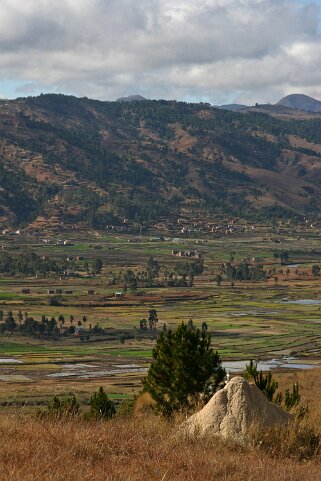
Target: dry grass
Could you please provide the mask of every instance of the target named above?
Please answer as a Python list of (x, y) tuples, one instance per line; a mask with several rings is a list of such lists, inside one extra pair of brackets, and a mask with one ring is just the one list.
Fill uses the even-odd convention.
[(178, 439), (175, 435), (177, 431), (177, 423), (168, 423), (152, 416), (129, 419), (120, 418), (107, 422), (90, 423), (80, 420), (64, 420), (54, 421), (49, 419), (41, 420), (25, 415), (8, 415), (0, 418), (0, 446), (1, 458), (0, 465), (1, 481), (78, 481), (82, 480), (103, 481), (141, 481), (145, 480), (184, 481), (190, 480), (215, 481), (320, 481), (321, 463), (316, 460), (303, 463), (290, 458), (278, 458), (252, 448), (246, 449), (227, 444), (217, 439), (192, 440)]
[[(82, 418), (53, 420), (49, 418), (40, 419), (28, 414), (16, 413), (0, 415), (0, 481), (195, 481), (321, 481), (321, 453), (316, 445), (314, 436), (316, 432), (321, 432), (321, 399), (320, 370), (279, 374), (278, 379), (282, 390), (296, 381), (300, 383), (303, 402), (310, 405), (309, 415), (301, 423), (285, 428), (261, 432), (253, 430), (249, 447), (241, 447), (216, 438), (196, 439), (177, 438), (179, 419), (169, 422), (151, 414), (140, 415), (132, 418), (118, 417), (110, 421), (100, 422), (86, 422)], [(142, 408), (149, 400), (144, 398), (138, 407)]]
[(283, 392), (288, 388), (291, 389), (293, 384), (297, 382), (299, 385), (302, 404), (308, 406), (309, 410), (309, 414), (308, 418), (311, 425), (318, 428), (321, 433), (321, 385), (320, 381), (321, 375), (321, 369), (308, 369), (310, 370), (299, 371), (293, 370), (293, 372), (274, 374), (273, 375), (279, 384), (279, 390)]

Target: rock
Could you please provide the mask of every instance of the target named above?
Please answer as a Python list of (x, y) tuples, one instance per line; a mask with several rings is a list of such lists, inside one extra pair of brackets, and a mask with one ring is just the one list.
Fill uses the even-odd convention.
[(185, 421), (182, 427), (185, 433), (192, 435), (217, 435), (228, 439), (232, 439), (239, 442), (244, 442), (249, 429), (254, 422), (258, 422), (262, 428), (266, 428), (276, 425), (285, 424), (290, 421), (291, 415), (283, 410), (278, 406), (268, 401), (266, 397), (256, 385), (249, 384), (244, 378), (238, 376), (231, 379), (225, 387), (214, 395), (202, 410), (195, 414)]

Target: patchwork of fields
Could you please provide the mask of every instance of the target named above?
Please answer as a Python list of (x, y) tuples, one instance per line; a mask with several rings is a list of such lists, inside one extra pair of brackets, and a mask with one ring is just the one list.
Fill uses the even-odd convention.
[[(268, 240), (265, 232), (244, 234), (240, 237), (221, 239), (209, 239), (200, 248), (197, 239), (184, 239), (179, 249), (200, 249), (204, 263), (204, 273), (195, 277), (192, 287), (165, 287), (162, 282), (163, 273), (174, 269), (176, 263), (187, 261), (172, 255), (173, 241), (154, 242), (144, 236), (135, 238), (123, 235), (69, 234), (67, 239), (72, 245), (57, 245), (54, 238), (47, 245), (33, 237), (3, 237), (1, 243), (12, 256), (27, 250), (41, 256), (59, 261), (69, 259), (73, 266), (73, 275), (57, 276), (9, 276), (4, 273), (0, 279), (0, 307), (5, 318), (7, 311), (26, 313), (38, 321), (43, 316), (57, 319), (63, 314), (67, 327), (71, 316), (75, 325), (85, 317), (87, 330), (98, 324), (104, 331), (83, 341), (77, 336), (60, 337), (56, 341), (23, 336), (16, 332), (0, 334), (0, 403), (41, 404), (54, 394), (68, 394), (73, 391), (85, 402), (98, 386), (103, 385), (113, 397), (120, 399), (138, 392), (141, 386), (141, 379), (149, 365), (155, 336), (146, 337), (140, 329), (139, 320), (148, 317), (149, 309), (156, 309), (158, 317), (158, 333), (166, 323), (167, 329), (191, 319), (198, 328), (205, 322), (213, 336), (213, 343), (223, 361), (280, 358), (287, 355), (307, 363), (321, 363), (321, 292), (320, 276), (312, 276), (312, 265), (321, 264), (321, 240), (317, 232), (289, 232), (282, 235), (278, 243)], [(227, 262), (239, 263), (245, 258), (252, 264), (261, 263), (270, 277), (263, 281), (237, 281), (232, 284), (224, 278), (219, 285), (214, 281), (221, 265)], [(150, 255), (160, 264), (160, 274), (152, 287), (138, 287), (134, 292), (123, 290), (120, 274), (128, 269), (138, 272), (143, 270)], [(94, 276), (84, 268), (85, 263), (90, 265), (96, 259), (101, 259), (103, 266), (102, 271)], [(285, 250), (290, 255), (286, 265), (281, 265), (279, 257), (274, 254)], [(126, 337), (109, 337), (109, 329), (132, 334)], [(58, 305), (52, 305), (52, 292), (61, 292)], [(119, 298), (115, 298), (115, 292), (124, 292)]]

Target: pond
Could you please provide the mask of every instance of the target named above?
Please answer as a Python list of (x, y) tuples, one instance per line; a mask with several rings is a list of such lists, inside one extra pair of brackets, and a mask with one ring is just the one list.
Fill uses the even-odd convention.
[(4, 364), (23, 363), (23, 361), (15, 359), (16, 358), (0, 358), (0, 364)]
[(297, 300), (284, 300), (281, 302), (287, 304), (306, 305), (319, 305), (321, 304), (321, 300), (313, 299), (299, 299)]
[[(267, 360), (269, 361), (257, 361), (257, 367), (258, 371), (268, 371), (274, 369), (310, 369), (320, 367), (320, 364), (316, 364), (300, 362), (300, 360), (292, 357), (286, 357), (286, 358)], [(251, 361), (225, 361), (227, 362), (222, 362), (222, 366), (229, 372), (234, 373), (239, 372), (243, 372), (246, 366)]]
[(95, 365), (77, 364), (66, 364), (62, 366), (62, 371), (49, 374), (47, 374), (47, 377), (54, 378), (63, 378), (70, 377), (82, 379), (87, 379), (103, 377), (108, 376), (112, 376), (116, 374), (146, 373), (149, 369), (135, 364), (113, 365), (112, 364), (111, 368), (103, 368), (99, 366)]

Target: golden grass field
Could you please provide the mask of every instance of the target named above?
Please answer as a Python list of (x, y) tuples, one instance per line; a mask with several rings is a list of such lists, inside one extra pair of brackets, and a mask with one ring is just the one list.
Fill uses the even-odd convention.
[(309, 405), (309, 413), (302, 421), (287, 428), (259, 434), (254, 428), (247, 445), (243, 446), (212, 437), (202, 439), (177, 436), (179, 424), (183, 421), (182, 415), (168, 421), (149, 412), (128, 416), (119, 415), (108, 421), (85, 421), (82, 417), (59, 419), (39, 418), (33, 413), (10, 411), (0, 414), (0, 479), (4, 481), (141, 481), (145, 480), (156, 481), (300, 481), (319, 481), (321, 477), (321, 451), (311, 447), (311, 433), (321, 436), (321, 385), (320, 381), (321, 369), (312, 371), (279, 374), (278, 378), (281, 390), (291, 385), (293, 381), (298, 381), (301, 387), (302, 403)]

